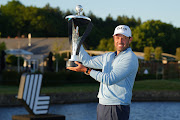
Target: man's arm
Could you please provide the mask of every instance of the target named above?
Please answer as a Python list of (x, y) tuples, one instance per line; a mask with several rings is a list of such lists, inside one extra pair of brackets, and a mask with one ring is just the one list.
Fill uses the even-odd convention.
[(127, 77), (132, 74), (136, 74), (137, 72), (138, 66), (138, 62), (136, 59), (135, 61), (130, 59), (127, 59), (122, 62), (121, 61), (117, 63), (109, 73), (99, 72), (100, 71), (91, 70), (90, 75), (92, 77), (99, 82), (103, 83), (104, 84), (111, 85), (115, 84), (120, 81), (125, 79)]
[[(92, 77), (99, 82), (102, 82), (104, 84), (111, 85), (115, 84), (120, 81), (124, 79), (128, 76), (132, 74), (132, 73), (136, 74), (138, 67), (138, 61), (136, 60), (127, 59), (122, 62), (118, 62), (109, 73), (106, 73), (98, 71), (92, 69), (91, 71), (91, 68), (88, 72), (90, 75)], [(68, 67), (67, 69), (78, 72), (86, 72), (87, 70), (87, 68), (81, 64), (77, 62), (74, 62), (79, 66), (75, 67)]]
[(83, 47), (84, 46), (81, 46), (79, 55), (80, 61), (80, 63), (81, 61), (84, 66), (96, 69), (102, 69), (103, 65), (103, 55), (98, 56), (94, 56), (92, 57), (87, 53)]

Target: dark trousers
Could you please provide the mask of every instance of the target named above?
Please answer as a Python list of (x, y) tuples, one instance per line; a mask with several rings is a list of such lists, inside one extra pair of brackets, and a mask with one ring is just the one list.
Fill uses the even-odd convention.
[(104, 105), (98, 104), (97, 109), (97, 120), (129, 120), (130, 108), (130, 106), (128, 105)]

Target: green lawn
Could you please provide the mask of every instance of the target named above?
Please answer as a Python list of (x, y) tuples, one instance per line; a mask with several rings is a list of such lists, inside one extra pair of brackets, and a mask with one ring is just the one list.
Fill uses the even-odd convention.
[(135, 82), (133, 90), (136, 91), (180, 91), (180, 80), (176, 79), (174, 80), (149, 80), (137, 81)]
[(91, 92), (98, 91), (99, 85), (100, 84), (91, 83), (89, 84), (77, 84), (65, 85), (57, 87), (42, 87), (42, 93), (62, 93), (77, 92)]
[[(180, 91), (180, 80), (176, 80), (178, 79), (174, 80), (150, 80), (136, 81), (134, 85), (133, 91)], [(57, 87), (59, 86), (53, 87), (43, 87), (42, 85), (42, 93), (61, 93), (78, 92), (91, 92), (98, 91), (99, 85), (98, 83), (93, 83), (85, 84), (81, 83), (83, 84), (76, 84), (64, 85)], [(18, 91), (18, 87), (16, 86), (1, 86), (0, 84), (0, 94), (17, 94)]]
[[(91, 92), (98, 91), (99, 84), (97, 83), (93, 83), (87, 84), (81, 83), (83, 84), (76, 84), (64, 85), (52, 87), (44, 87), (42, 86), (41, 92), (44, 93), (62, 93), (77, 92)], [(0, 84), (0, 94), (17, 94), (18, 92), (18, 86), (1, 86)]]
[(18, 90), (18, 87), (14, 86), (1, 86), (0, 84), (0, 94), (17, 94)]

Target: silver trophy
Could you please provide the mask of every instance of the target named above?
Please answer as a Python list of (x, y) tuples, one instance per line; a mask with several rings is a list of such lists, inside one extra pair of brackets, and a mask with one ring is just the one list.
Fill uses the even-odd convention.
[[(77, 15), (72, 15), (66, 16), (66, 18), (68, 21), (69, 40), (69, 42), (71, 45), (71, 57), (66, 63), (66, 67), (74, 67), (78, 66), (73, 62), (75, 61), (79, 61), (79, 52), (80, 48), (86, 37), (87, 37), (91, 30), (93, 25), (90, 18), (86, 17), (87, 16), (80, 15), (80, 11), (81, 13), (83, 9), (81, 5), (77, 5), (76, 7)], [(81, 37), (79, 34), (79, 29), (83, 26), (87, 26), (85, 31)]]

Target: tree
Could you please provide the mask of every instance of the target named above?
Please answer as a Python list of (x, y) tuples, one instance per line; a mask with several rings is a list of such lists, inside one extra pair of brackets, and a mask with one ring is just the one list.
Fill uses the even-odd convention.
[(110, 51), (114, 51), (115, 49), (114, 45), (114, 41), (113, 37), (112, 37), (108, 39), (107, 50)]
[(97, 50), (106, 51), (114, 51), (115, 50), (114, 47), (114, 39), (113, 38), (107, 39), (103, 38), (105, 39), (101, 39), (100, 42), (99, 46), (98, 44)]
[(155, 50), (155, 59), (159, 61), (160, 59), (161, 61), (162, 55), (162, 51), (163, 53), (162, 47), (156, 47)]
[(104, 51), (108, 50), (107, 49), (107, 43), (108, 43), (107, 39), (103, 38), (105, 39), (101, 39), (100, 42), (101, 43), (97, 46), (97, 50)]
[[(109, 38), (113, 35), (114, 29), (117, 25), (117, 22), (113, 19), (111, 15), (110, 14), (105, 18), (104, 25), (103, 30), (104, 28), (103, 32), (104, 31), (103, 35), (105, 38)], [(102, 26), (101, 25), (101, 27), (102, 27)]]
[(3, 37), (10, 36), (19, 36), (23, 34), (28, 34), (29, 32), (32, 33), (33, 37), (34, 36), (42, 37), (40, 36), (47, 37), (45, 36), (50, 37), (54, 36), (55, 37), (60, 36), (65, 37), (63, 36), (67, 35), (67, 24), (64, 18), (64, 14), (61, 12), (59, 8), (55, 8), (49, 7), (51, 6), (47, 4), (44, 8), (40, 8), (29, 6), (31, 7), (26, 7), (18, 1), (14, 0), (12, 0), (5, 5), (1, 5), (2, 18), (3, 18), (1, 21), (4, 23), (3, 28), (5, 29), (0, 29), (3, 35)]
[(24, 26), (23, 18), (23, 14), (24, 12), (25, 6), (20, 3), (19, 1), (13, 0), (9, 2), (8, 1), (7, 5), (3, 6), (4, 5), (1, 5), (1, 9), (2, 15), (6, 17), (6, 21), (3, 22), (6, 22), (7, 31), (6, 32), (14, 36), (18, 36), (20, 35), (22, 31), (21, 31)]
[(143, 51), (144, 47), (147, 46), (153, 47), (156, 48), (157, 46), (161, 46), (164, 51), (164, 52), (171, 53), (171, 54), (175, 53), (175, 50), (171, 48), (176, 48), (178, 47), (177, 43), (178, 43), (177, 39), (178, 40), (176, 36), (177, 36), (177, 29), (175, 28), (170, 24), (163, 23), (159, 20), (155, 21), (156, 20), (150, 20), (152, 21), (147, 21), (142, 24), (134, 29), (133, 30), (133, 39), (132, 46), (134, 50), (139, 51)]
[(126, 16), (122, 15), (124, 16), (118, 16), (116, 22), (117, 20), (117, 23), (122, 25), (123, 24), (130, 26), (132, 28), (133, 28), (140, 25), (141, 23), (141, 21), (139, 17), (137, 21), (133, 16), (130, 18)]

